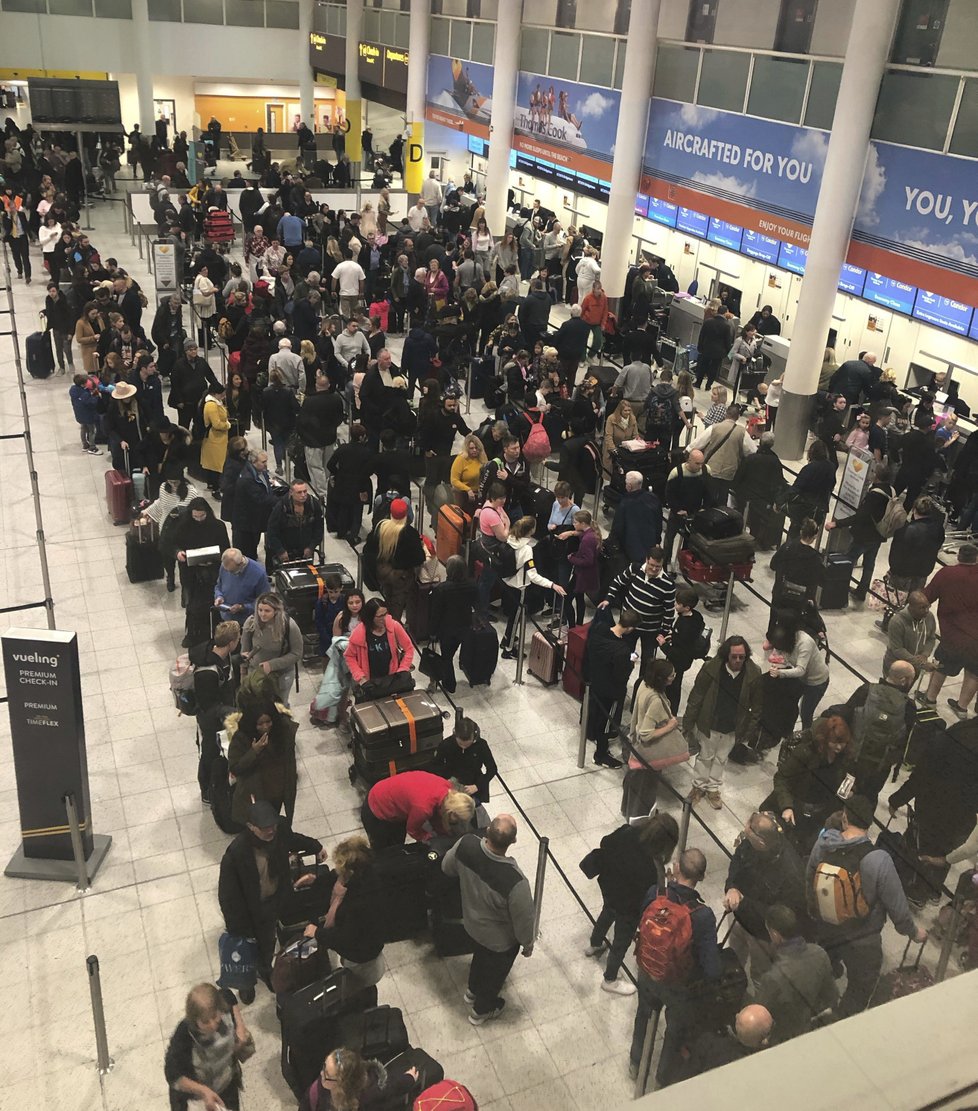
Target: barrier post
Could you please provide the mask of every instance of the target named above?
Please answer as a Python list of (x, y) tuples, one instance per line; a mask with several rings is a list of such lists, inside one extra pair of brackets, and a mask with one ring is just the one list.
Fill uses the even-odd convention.
[(471, 396), (473, 373), (473, 369), (472, 364), (473, 360), (471, 356), (468, 361), (468, 366), (466, 378), (466, 399), (465, 412), (467, 416), (470, 412), (471, 404)]
[(522, 685), (523, 680), (525, 636), (526, 630), (526, 620), (525, 601), (521, 593), (519, 617), (516, 625), (518, 638), (517, 665), (516, 670), (515, 681), (517, 685)]
[(645, 1095), (647, 1089), (658, 1026), (661, 1015), (661, 1008), (654, 1010), (648, 1022), (641, 1056), (635, 1081), (634, 1098), (639, 1098)]
[(692, 809), (692, 803), (688, 797), (683, 799), (680, 825), (679, 838), (677, 846), (677, 853), (681, 853), (685, 851), (687, 843), (689, 827)]
[(549, 846), (549, 838), (541, 837), (539, 843), (537, 864), (534, 888), (534, 912), (532, 936), (534, 940), (538, 937), (542, 911), (544, 886)]
[(726, 590), (723, 614), (719, 635), (719, 643), (723, 643), (726, 638), (730, 612), (732, 605), (735, 576), (733, 569), (731, 569)]
[(358, 591), (362, 591), (363, 587), (363, 579), (362, 558), (360, 548), (355, 548), (356, 560), (356, 587)]
[(90, 883), (81, 832), (74, 797), (70, 792), (63, 799), (66, 811), (74, 859), (78, 874), (77, 889), (84, 893), (90, 888)]
[(88, 971), (97, 1049), (97, 1070), (103, 1076), (112, 1070), (114, 1062), (109, 1055), (103, 1003), (99, 971), (99, 962), (97, 956), (91, 954), (86, 961), (86, 966)]
[(587, 742), (587, 724), (589, 712), (590, 693), (589, 686), (585, 686), (581, 710), (581, 718), (579, 736), (579, 743), (577, 763), (578, 768), (583, 769), (585, 766), (585, 762)]
[(951, 907), (951, 919), (945, 931), (935, 973), (935, 980), (940, 983), (945, 979), (952, 950), (956, 940), (962, 909), (960, 897), (956, 894), (952, 900)]
[(599, 462), (598, 466), (596, 484), (594, 492), (594, 500), (592, 510), (592, 519), (597, 522), (600, 498), (603, 485), (603, 481), (602, 464)]

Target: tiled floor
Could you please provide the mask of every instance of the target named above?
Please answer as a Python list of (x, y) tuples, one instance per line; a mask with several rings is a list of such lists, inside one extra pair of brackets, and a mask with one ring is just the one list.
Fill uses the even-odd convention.
[[(103, 475), (109, 460), (82, 454), (67, 395), (70, 378), (55, 377), (26, 384), (58, 626), (79, 633), (95, 830), (113, 835), (111, 851), (90, 892), (81, 897), (68, 885), (3, 879), (0, 885), (0, 1111), (31, 1108), (65, 1111), (166, 1106), (161, 1057), (190, 985), (216, 975), (220, 918), (216, 896), (218, 865), (228, 840), (199, 802), (193, 722), (175, 715), (166, 677), (184, 630), (178, 598), (158, 584), (130, 585), (125, 572), (123, 534), (105, 516)], [(403, 1008), (412, 1038), (444, 1063), (447, 1073), (469, 1084), (485, 1111), (578, 1107), (590, 1111), (624, 1100), (631, 1094), (625, 1066), (634, 1003), (600, 992), (598, 967), (580, 955), (590, 927), (581, 904), (597, 910), (596, 885), (585, 880), (576, 863), (619, 819), (620, 773), (576, 765), (578, 706), (559, 689), (547, 690), (531, 678), (517, 687), (512, 663), (501, 662), (491, 688), (461, 689), (458, 699), (491, 743), (503, 776), (489, 809), (521, 812), (517, 857), (531, 878), (537, 861), (537, 833), (546, 836), (564, 877), (551, 865), (546, 880), (541, 939), (531, 959), (518, 961), (509, 984), (506, 1018), (476, 1030), (466, 1022), (460, 995), (467, 959), (439, 960), (425, 941), (392, 944), (379, 997)], [(300, 785), (295, 827), (330, 844), (358, 827), (359, 796), (347, 779), (348, 758), (342, 738), (310, 728), (299, 710)], [(15, 605), (42, 598), (32, 505), (22, 444), (0, 442), (0, 605)], [(711, 864), (704, 891), (716, 903), (725, 871), (725, 857), (696, 824), (701, 820), (729, 847), (750, 811), (766, 793), (773, 765), (730, 767), (722, 812), (706, 809), (693, 821), (689, 843), (704, 848)], [(260, 1051), (246, 1068), (245, 1108), (293, 1106), (278, 1069), (278, 1028), (270, 998), (264, 991), (246, 1012)], [(875, 678), (884, 646), (870, 614), (855, 610), (826, 615), (833, 644), (858, 671)], [(120, 207), (101, 204), (93, 212), (93, 240), (104, 255), (116, 255), (152, 295), (152, 280), (123, 231)], [(110, 1048), (116, 1067), (102, 1082), (98, 1076), (84, 957), (100, 957)], [(0, 854), (11, 856), (18, 844), (17, 800), (5, 714), (0, 721)], [(8, 340), (0, 340), (0, 434), (21, 430), (20, 402)], [(757, 651), (765, 622), (762, 604), (740, 588), (729, 631), (746, 634)], [(20, 336), (33, 330), (45, 293), (38, 258), (32, 287), (14, 281)], [(857, 680), (835, 662), (829, 699), (847, 698)], [(670, 782), (684, 795), (690, 774), (685, 767), (669, 773)], [(350, 549), (327, 539), (327, 558), (350, 560)], [(304, 674), (295, 707), (310, 699), (315, 677)], [(30, 610), (14, 620), (21, 625), (42, 625), (42, 614)], [(771, 579), (762, 559), (756, 587), (763, 595)], [(678, 812), (676, 801), (663, 792), (662, 806)], [(898, 952), (898, 938), (887, 931), (888, 951)], [(719, 615), (706, 615), (716, 631)]]

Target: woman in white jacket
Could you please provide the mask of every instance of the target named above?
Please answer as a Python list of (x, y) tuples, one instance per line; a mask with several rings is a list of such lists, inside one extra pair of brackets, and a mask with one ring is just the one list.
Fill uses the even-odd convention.
[(62, 227), (54, 216), (47, 216), (44, 220), (44, 224), (38, 230), (38, 241), (41, 248), (44, 266), (49, 274), (53, 273), (51, 265), (51, 257), (56, 245), (62, 234)]
[(598, 261), (597, 252), (592, 246), (586, 246), (582, 258), (578, 261), (576, 270), (577, 304), (582, 303), (584, 299), (592, 290), (594, 283), (601, 275), (601, 268)]
[[(518, 647), (517, 618), (521, 604), (526, 605), (528, 613), (538, 612), (543, 606), (543, 591), (551, 590), (563, 597), (567, 595), (564, 588), (542, 575), (536, 570), (533, 555), (536, 520), (532, 517), (526, 516), (518, 519), (511, 527), (508, 541), (493, 561), (502, 579), (503, 593), (503, 609), (508, 618), (501, 655), (505, 659), (515, 659)], [(534, 592), (533, 587), (541, 588)]]
[(770, 630), (769, 641), (773, 649), (781, 655), (781, 660), (774, 656), (770, 661), (769, 675), (773, 680), (797, 679), (802, 681), (800, 712), (802, 729), (811, 728), (816, 708), (827, 690), (830, 675), (828, 666), (816, 640), (806, 631), (798, 627), (797, 623), (784, 618)]

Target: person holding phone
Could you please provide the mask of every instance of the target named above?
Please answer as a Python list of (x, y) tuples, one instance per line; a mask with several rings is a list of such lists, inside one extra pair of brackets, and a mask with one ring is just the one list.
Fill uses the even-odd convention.
[(286, 820), (291, 827), (294, 815), (297, 785), (296, 747), (295, 738), (298, 726), (285, 706), (265, 702), (229, 714), (225, 720), (225, 727), (231, 740), (228, 752), (228, 769), (236, 778), (232, 802), (231, 818), (242, 825), (247, 824), (249, 808), (253, 799), (263, 799), (279, 812), (284, 808)]

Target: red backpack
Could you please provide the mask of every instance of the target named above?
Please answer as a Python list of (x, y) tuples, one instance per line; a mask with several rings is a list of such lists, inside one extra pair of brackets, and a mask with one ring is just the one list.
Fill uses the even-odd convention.
[(413, 1111), (478, 1111), (478, 1104), (467, 1088), (458, 1082), (448, 1079), (444, 1079), (426, 1089), (414, 1099)]
[(685, 982), (693, 968), (693, 935), (691, 911), (700, 905), (698, 900), (691, 905), (673, 900), (667, 893), (661, 893), (644, 910), (639, 926), (635, 954), (640, 969), (656, 982), (677, 984)]
[(532, 410), (526, 410), (525, 415), (532, 425), (522, 450), (523, 456), (528, 464), (535, 464), (543, 461), (548, 458), (551, 453), (551, 447), (549, 437), (543, 424), (543, 415), (537, 412), (535, 420)]

